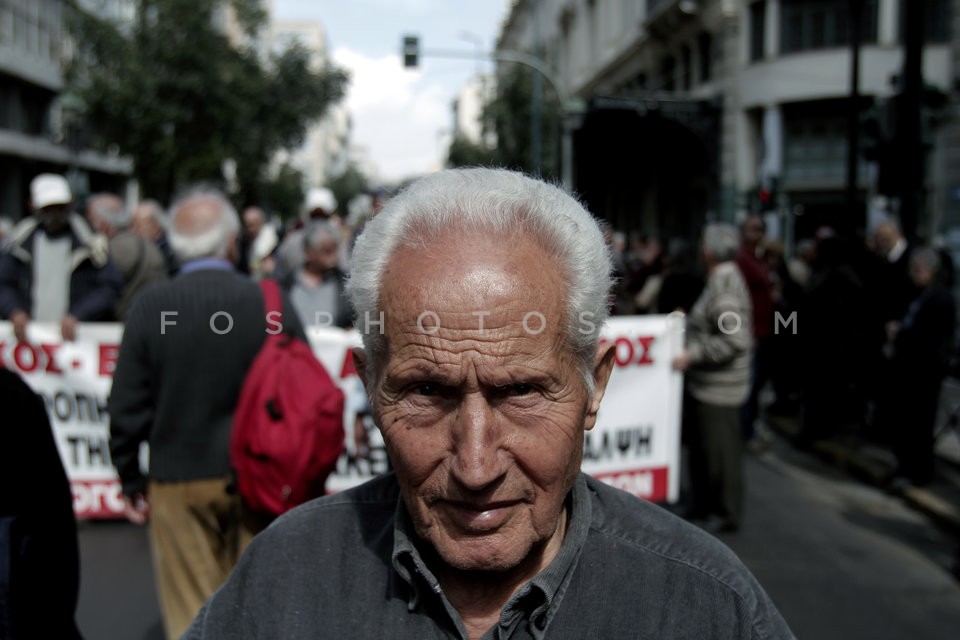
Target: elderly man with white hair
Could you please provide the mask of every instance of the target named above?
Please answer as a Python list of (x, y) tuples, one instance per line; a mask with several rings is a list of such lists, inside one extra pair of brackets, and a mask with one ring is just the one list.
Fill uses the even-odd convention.
[(741, 526), (743, 506), (742, 441), (740, 430), (740, 411), (749, 394), (753, 343), (751, 297), (736, 260), (740, 244), (740, 234), (731, 224), (711, 223), (704, 228), (701, 249), (708, 274), (705, 288), (691, 309), (687, 321), (685, 350), (673, 360), (675, 369), (686, 372), (683, 414), (685, 436), (690, 443), (691, 488), (694, 502), (691, 517), (703, 521), (703, 526), (712, 532), (735, 531)]
[(171, 248), (166, 234), (167, 216), (159, 202), (151, 199), (145, 199), (132, 212), (131, 230), (135, 233), (154, 243), (163, 256), (166, 264), (168, 275), (172, 277), (177, 273), (179, 266)]
[(281, 278), (289, 277), (303, 267), (306, 259), (305, 240), (306, 227), (312, 222), (325, 222), (337, 231), (340, 248), (340, 258), (337, 265), (346, 272), (345, 231), (342, 219), (337, 213), (338, 202), (331, 189), (316, 187), (308, 190), (300, 223), (300, 227), (286, 234), (277, 252), (277, 269)]
[(87, 200), (86, 213), (91, 226), (108, 239), (109, 255), (123, 281), (123, 293), (115, 308), (114, 316), (116, 320), (123, 321), (135, 296), (147, 285), (167, 280), (167, 268), (163, 255), (154, 243), (131, 231), (132, 216), (122, 199), (112, 193), (99, 193), (93, 195)]
[(222, 589), (211, 598), (184, 638), (340, 639), (345, 638), (698, 638), (785, 639), (793, 636), (765, 592), (734, 555), (713, 537), (660, 508), (580, 473), (585, 431), (593, 428), (614, 362), (614, 344), (599, 342), (611, 288), (611, 262), (599, 226), (576, 200), (554, 186), (506, 170), (449, 170), (423, 178), (396, 197), (366, 226), (355, 247), (348, 290), (357, 312), (364, 345), (354, 356), (395, 470), (353, 489), (307, 503), (285, 515), (255, 539)]
[[(246, 373), (274, 324), (266, 318), (260, 286), (235, 269), (239, 215), (221, 193), (197, 190), (174, 204), (169, 235), (182, 267), (176, 278), (145, 290), (133, 303), (124, 331), (108, 405), (111, 421), (110, 452), (121, 481), (126, 515), (134, 523), (150, 522), (152, 553), (167, 638), (179, 638), (206, 599), (223, 582), (245, 545), (267, 522), (262, 516), (250, 512), (232, 489), (229, 442), (234, 411)], [(283, 331), (305, 339), (301, 324), (288, 301), (284, 300), (282, 321)], [(149, 472), (140, 468), (140, 445), (146, 440), (150, 446)]]

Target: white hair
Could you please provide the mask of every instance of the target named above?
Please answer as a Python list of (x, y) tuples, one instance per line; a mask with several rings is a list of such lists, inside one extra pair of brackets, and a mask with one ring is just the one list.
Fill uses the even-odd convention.
[(726, 223), (711, 223), (706, 225), (703, 232), (703, 246), (705, 250), (711, 252), (716, 262), (727, 262), (735, 259), (740, 246), (740, 234), (733, 225)]
[[(427, 246), (448, 231), (478, 232), (498, 238), (510, 238), (521, 234), (531, 239), (552, 257), (567, 286), (566, 299), (567, 344), (576, 356), (586, 385), (592, 392), (594, 360), (600, 331), (608, 316), (609, 297), (612, 284), (612, 263), (608, 248), (598, 223), (577, 200), (556, 186), (507, 170), (474, 168), (445, 170), (420, 179), (388, 203), (381, 213), (368, 222), (353, 249), (347, 291), (361, 329), (366, 318), (379, 319), (382, 278), (388, 262), (395, 251), (403, 245)], [(361, 331), (365, 347), (372, 357), (369, 381), (375, 381), (384, 346), (380, 331)]]
[(88, 200), (89, 211), (93, 218), (100, 221), (115, 230), (124, 230), (130, 225), (132, 218), (132, 213), (125, 205), (122, 199), (111, 193), (98, 193), (90, 196)]
[(330, 239), (336, 242), (340, 239), (337, 231), (332, 224), (324, 220), (311, 221), (307, 226), (304, 235), (304, 248), (318, 248), (324, 239)]
[[(176, 201), (171, 208), (172, 212), (168, 236), (171, 247), (175, 255), (181, 263), (204, 257), (227, 257), (232, 237), (240, 231), (240, 219), (235, 209), (221, 192), (212, 189), (200, 188), (191, 191)], [(183, 233), (178, 227), (177, 221), (185, 206), (199, 200), (207, 200), (215, 205), (220, 214), (214, 225), (195, 233)]]

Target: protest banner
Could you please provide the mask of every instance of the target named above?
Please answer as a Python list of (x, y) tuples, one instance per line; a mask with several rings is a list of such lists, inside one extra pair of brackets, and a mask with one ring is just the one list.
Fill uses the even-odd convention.
[[(76, 342), (63, 342), (58, 324), (31, 323), (28, 329), (29, 342), (16, 342), (10, 323), (0, 323), (0, 365), (21, 374), (25, 381), (44, 399), (62, 460), (73, 490), (75, 512), (79, 518), (113, 518), (122, 514), (123, 507), (119, 492), (119, 483), (109, 455), (109, 420), (107, 402), (122, 331), (121, 324), (78, 324)], [(5, 428), (19, 428), (21, 425), (5, 425)]]
[[(680, 418), (682, 376), (671, 369), (671, 361), (682, 346), (682, 318), (670, 316), (611, 317), (602, 333), (602, 339), (616, 344), (615, 367), (594, 429), (585, 435), (583, 470), (610, 484), (650, 500), (673, 502), (679, 498)], [(73, 487), (75, 510), (79, 518), (109, 518), (122, 516), (119, 483), (109, 457), (109, 418), (106, 407), (122, 331), (122, 324), (80, 324), (76, 342), (63, 342), (57, 325), (31, 323), (28, 343), (16, 343), (9, 322), (0, 324), (0, 365), (21, 373), (28, 384), (44, 398), (67, 474)], [(348, 445), (326, 487), (332, 492), (343, 490), (386, 471), (389, 467), (383, 443), (366, 409), (366, 397), (353, 365), (350, 349), (361, 344), (358, 332), (311, 326), (306, 333), (315, 354), (346, 393), (344, 424)], [(368, 437), (365, 451), (356, 450), (354, 434), (356, 429), (364, 429)], [(144, 447), (141, 464), (148, 465), (148, 453)]]

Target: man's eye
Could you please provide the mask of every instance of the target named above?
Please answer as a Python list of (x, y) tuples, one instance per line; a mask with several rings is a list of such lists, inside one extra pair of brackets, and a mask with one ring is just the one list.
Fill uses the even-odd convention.
[(523, 396), (531, 393), (535, 390), (532, 385), (524, 383), (519, 383), (515, 384), (507, 385), (504, 389), (508, 396)]
[(414, 394), (422, 396), (437, 396), (440, 392), (439, 386), (435, 383), (419, 383), (412, 386), (411, 390)]

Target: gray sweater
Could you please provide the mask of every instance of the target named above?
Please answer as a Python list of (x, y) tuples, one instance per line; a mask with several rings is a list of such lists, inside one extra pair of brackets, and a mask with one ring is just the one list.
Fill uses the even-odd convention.
[[(205, 269), (186, 273), (145, 290), (135, 299), (126, 323), (108, 406), (111, 419), (110, 452), (127, 496), (143, 490), (146, 482), (137, 460), (141, 441), (150, 441), (150, 478), (161, 481), (186, 481), (221, 476), (229, 474), (229, 437), (235, 408), (245, 375), (266, 337), (267, 324), (260, 289), (256, 283), (234, 271)], [(303, 328), (286, 299), (283, 312), (283, 331), (304, 338)]]
[(687, 390), (697, 401), (720, 406), (738, 406), (744, 402), (749, 392), (752, 350), (753, 346), (750, 296), (742, 276), (733, 261), (718, 264), (709, 275), (704, 289), (687, 318), (686, 345), (691, 357), (691, 365), (685, 376)]

